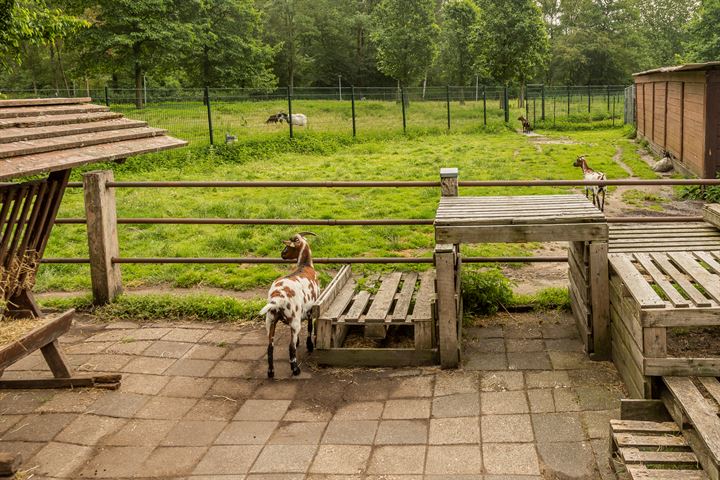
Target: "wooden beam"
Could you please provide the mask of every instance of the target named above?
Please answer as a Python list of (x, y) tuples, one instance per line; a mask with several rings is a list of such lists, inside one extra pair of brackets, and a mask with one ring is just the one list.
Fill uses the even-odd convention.
[(609, 327), (610, 321), (608, 257), (608, 244), (604, 242), (591, 242), (589, 246), (589, 280), (591, 303), (593, 350), (593, 360), (606, 360), (610, 358), (611, 344), (611, 339)]
[(442, 368), (457, 368), (459, 361), (456, 294), (455, 273), (456, 252), (453, 245), (440, 244), (435, 247), (435, 259), (437, 286), (437, 298), (440, 360)]
[(0, 372), (4, 369), (38, 349), (54, 341), (66, 332), (70, 328), (75, 310), (72, 309), (65, 312), (58, 317), (39, 327), (33, 330), (20, 339), (6, 345), (0, 348)]

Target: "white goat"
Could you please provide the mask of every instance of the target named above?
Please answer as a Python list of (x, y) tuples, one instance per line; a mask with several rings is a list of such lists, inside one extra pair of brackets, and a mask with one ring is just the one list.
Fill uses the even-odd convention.
[(303, 126), (307, 126), (307, 116), (301, 113), (289, 115), (282, 113), (284, 120), (289, 123), (292, 121), (292, 125)]
[(299, 345), (299, 335), (303, 319), (308, 318), (308, 330), (307, 347), (309, 352), (313, 352), (311, 310), (318, 296), (319, 290), (316, 272), (313, 265), (310, 247), (304, 235), (316, 235), (311, 232), (301, 232), (294, 235), (288, 240), (283, 241), (285, 247), (280, 255), (284, 260), (297, 260), (295, 271), (274, 281), (268, 293), (268, 302), (259, 313), (266, 316), (266, 326), (268, 337), (268, 378), (274, 378), (273, 354), (275, 329), (278, 320), (290, 326), (291, 332), (291, 339), (289, 347), (289, 357), (293, 376), (301, 373), (297, 363), (297, 349)]

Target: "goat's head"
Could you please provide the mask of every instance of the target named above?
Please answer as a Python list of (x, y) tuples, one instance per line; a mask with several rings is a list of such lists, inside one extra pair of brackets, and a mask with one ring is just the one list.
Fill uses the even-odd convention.
[(519, 116), (517, 120), (518, 120), (524, 123), (525, 121), (526, 123), (526, 119), (523, 116)]
[(316, 234), (309, 232), (299, 232), (291, 237), (289, 240), (284, 240), (282, 244), (286, 245), (281, 253), (281, 258), (284, 260), (297, 260), (301, 253), (308, 245), (308, 241), (303, 236), (308, 235), (316, 236)]
[(573, 164), (574, 167), (582, 167), (583, 163), (586, 163), (586, 159), (584, 155), (579, 155)]

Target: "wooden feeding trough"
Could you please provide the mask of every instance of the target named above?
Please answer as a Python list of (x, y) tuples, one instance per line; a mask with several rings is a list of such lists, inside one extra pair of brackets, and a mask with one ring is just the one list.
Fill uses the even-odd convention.
[[(149, 127), (143, 122), (127, 119), (103, 106), (92, 105), (89, 98), (51, 98), (45, 99), (0, 100), (0, 181), (8, 182), (30, 176), (49, 174), (45, 179), (0, 184), (0, 303), (1, 309), (0, 330), (14, 317), (42, 317), (41, 312), (32, 294), (36, 274), (54, 223), (72, 168), (97, 162), (119, 160), (134, 155), (183, 146), (186, 142), (164, 135), (166, 131)], [(57, 316), (45, 317), (47, 321), (0, 347), (0, 376), (7, 367), (35, 351), (40, 349), (54, 377), (39, 379), (0, 379), (0, 388), (47, 388), (89, 386), (118, 387), (120, 376), (79, 376), (74, 373), (64, 358), (57, 339), (71, 327), (73, 309)]]
[[(362, 289), (353, 277), (350, 265), (345, 265), (322, 293), (313, 309), (313, 314), (317, 330), (316, 358), (320, 364), (339, 366), (364, 366), (369, 367), (390, 366), (427, 365), (438, 363), (437, 339), (434, 309), (435, 302), (434, 269), (419, 274), (414, 272), (395, 272), (385, 275), (377, 283), (377, 289), (373, 294), (367, 283)], [(411, 335), (413, 347), (396, 347), (374, 348), (347, 346), (343, 344), (351, 328), (362, 330), (365, 338), (383, 340), (391, 329), (400, 329)]]
[(657, 252), (613, 253), (609, 254), (612, 349), (613, 358), (632, 396), (638, 398), (649, 398), (657, 393), (650, 377), (669, 375), (720, 375), (720, 358), (671, 357), (668, 353), (668, 329), (680, 327), (685, 329), (720, 325), (720, 251), (681, 251)]

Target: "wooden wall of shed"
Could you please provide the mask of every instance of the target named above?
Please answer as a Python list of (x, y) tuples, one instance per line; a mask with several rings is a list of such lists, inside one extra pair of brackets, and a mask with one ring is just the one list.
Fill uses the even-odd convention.
[(689, 71), (687, 72), (655, 73), (636, 77), (637, 91), (637, 126), (638, 136), (647, 140), (653, 150), (660, 154), (664, 150), (670, 152), (679, 163), (680, 168), (700, 177), (713, 177), (720, 166), (717, 149), (720, 145), (720, 71)]

